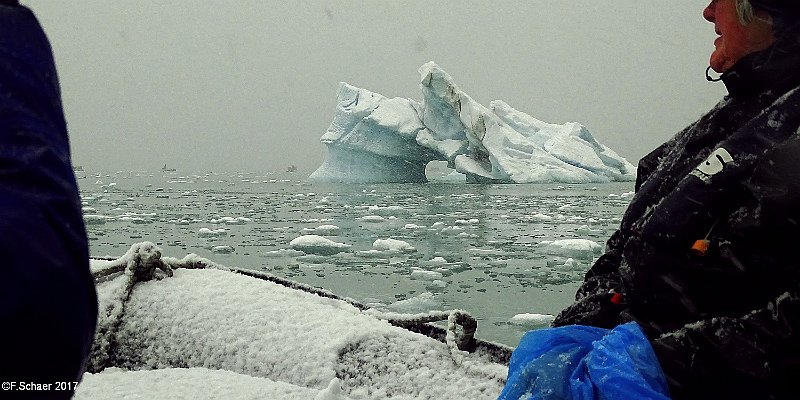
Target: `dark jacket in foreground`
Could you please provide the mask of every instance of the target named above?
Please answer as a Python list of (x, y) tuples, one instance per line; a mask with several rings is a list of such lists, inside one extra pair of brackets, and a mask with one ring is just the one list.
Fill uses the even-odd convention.
[[(96, 295), (88, 264), (88, 247), (76, 181), (71, 167), (69, 147), (58, 82), (50, 46), (37, 20), (27, 8), (0, 4), (0, 257), (0, 382), (35, 383), (73, 382), (79, 380), (94, 333), (97, 311)], [(5, 390), (0, 397), (5, 398), (26, 395), (30, 398), (68, 398), (71, 391), (31, 391)]]
[[(646, 330), (670, 384), (671, 395), (677, 398), (798, 398), (800, 391), (800, 131), (800, 46), (793, 40), (784, 39), (768, 50), (745, 57), (723, 76), (730, 94), (711, 111), (640, 161), (635, 195), (618, 230), (607, 243), (607, 251), (589, 271), (573, 305), (560, 313), (553, 325), (580, 324), (607, 327), (634, 320)], [(705, 255), (691, 252), (694, 242), (706, 238), (711, 243)]]

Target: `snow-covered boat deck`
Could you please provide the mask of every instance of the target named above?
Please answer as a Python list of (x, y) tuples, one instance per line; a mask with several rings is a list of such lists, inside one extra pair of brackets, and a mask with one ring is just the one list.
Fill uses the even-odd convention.
[[(424, 320), (424, 316), (384, 315), (332, 296), (325, 297), (270, 281), (234, 273), (229, 269), (191, 255), (179, 260), (162, 256), (153, 244), (139, 244), (117, 261), (93, 262), (93, 271), (98, 278), (97, 286), (100, 308), (99, 326), (89, 368), (76, 393), (76, 399), (118, 398), (263, 398), (289, 399), (466, 398), (472, 399), (496, 398), (504, 385), (507, 369), (502, 363), (509, 349), (502, 346), (478, 342), (471, 338), (469, 324), (457, 323), (465, 313), (451, 312), (444, 342), (401, 328), (392, 324)], [(471, 354), (458, 348), (478, 349)]]

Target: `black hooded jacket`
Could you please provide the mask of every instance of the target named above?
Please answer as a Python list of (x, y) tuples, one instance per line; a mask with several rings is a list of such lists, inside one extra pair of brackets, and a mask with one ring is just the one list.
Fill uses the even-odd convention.
[[(635, 194), (618, 230), (607, 243), (607, 249), (587, 274), (574, 303), (557, 317), (553, 326), (576, 324), (609, 327), (636, 320), (647, 332), (669, 382), (673, 398), (799, 398), (800, 392), (800, 164), (800, 48), (794, 32), (764, 51), (746, 56), (722, 76), (730, 94), (709, 112), (639, 162)], [(692, 251), (694, 244), (708, 243), (706, 251)]]

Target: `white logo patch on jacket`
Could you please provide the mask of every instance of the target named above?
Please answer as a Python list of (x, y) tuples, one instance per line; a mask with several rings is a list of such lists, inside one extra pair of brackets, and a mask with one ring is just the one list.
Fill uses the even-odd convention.
[(727, 150), (721, 147), (713, 151), (710, 156), (695, 169), (692, 174), (706, 181), (712, 176), (722, 171), (725, 165), (733, 161), (733, 158)]

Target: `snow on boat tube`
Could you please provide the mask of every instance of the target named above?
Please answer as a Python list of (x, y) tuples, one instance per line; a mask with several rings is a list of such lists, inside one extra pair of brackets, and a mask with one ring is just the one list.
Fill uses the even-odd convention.
[[(326, 291), (259, 272), (225, 267), (193, 255), (178, 259), (161, 256), (161, 250), (151, 243), (135, 244), (121, 259), (93, 263), (100, 305), (98, 329), (87, 372), (74, 398), (124, 397), (125, 393), (151, 398), (174, 393), (199, 393), (199, 398), (219, 395), (218, 391), (196, 390), (210, 382), (229, 382), (230, 391), (229, 398), (251, 398), (252, 393), (281, 393), (280, 398), (357, 399), (400, 398), (429, 399), (458, 398), (481, 399), (496, 398), (504, 385), (511, 348), (474, 339), (476, 321), (461, 310), (417, 315), (381, 313), (348, 299), (342, 299)], [(427, 322), (448, 320), (448, 329), (439, 328)], [(247, 387), (236, 385), (239, 381), (253, 383)], [(149, 381), (152, 385), (136, 384)]]

